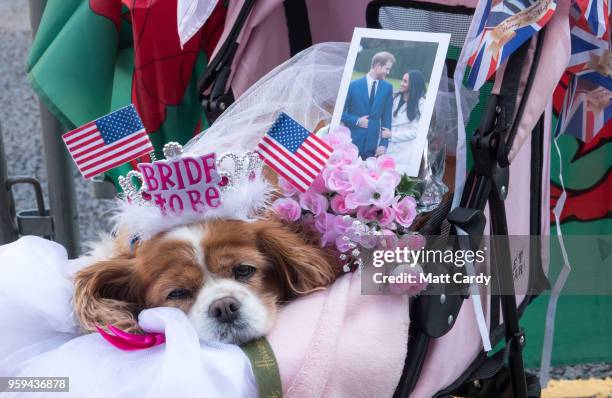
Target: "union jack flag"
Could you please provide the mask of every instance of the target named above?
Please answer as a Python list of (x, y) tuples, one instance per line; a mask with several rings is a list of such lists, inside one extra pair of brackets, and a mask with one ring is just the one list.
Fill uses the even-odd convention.
[[(571, 56), (568, 65), (567, 71), (571, 73), (591, 81), (612, 91), (612, 79), (606, 73), (602, 74), (598, 68), (598, 64), (602, 63), (601, 67), (605, 69), (610, 60), (610, 32), (606, 33), (606, 37), (598, 37), (596, 33), (591, 29), (591, 25), (586, 23), (587, 21), (576, 3), (571, 9), (570, 20), (572, 27), (570, 32), (571, 44)], [(597, 4), (597, 0), (591, 2)]]
[(264, 162), (301, 192), (306, 191), (323, 169), (333, 150), (329, 145), (320, 138), (310, 132), (286, 114), (282, 112), (258, 146), (258, 151)]
[(72, 157), (83, 176), (88, 179), (142, 156), (151, 153), (154, 149), (140, 118), (132, 104), (122, 108), (63, 135), (62, 137)]
[(611, 128), (612, 122), (612, 79), (609, 72), (612, 59), (610, 51), (610, 0), (577, 0), (570, 9), (570, 23), (571, 55), (566, 72), (555, 90), (553, 97), (553, 106), (559, 117), (556, 134), (566, 134), (571, 135), (587, 143), (599, 133), (605, 129)]
[(508, 58), (514, 52), (544, 26), (552, 17), (556, 8), (556, 0), (487, 0), (479, 25), (475, 39), (479, 42), (468, 60), (468, 64), (471, 68), (468, 77), (467, 86), (475, 90), (479, 89), (485, 82), (491, 78), (498, 69)]
[(577, 9), (581, 16), (579, 24), (582, 29), (589, 31), (595, 35), (599, 39), (609, 36), (610, 24), (610, 16), (612, 8), (612, 2), (609, 0), (575, 0), (572, 8)]
[(565, 134), (573, 136), (584, 142), (588, 142), (605, 128), (609, 128), (610, 123), (612, 116), (612, 101), (610, 101), (611, 92), (603, 87), (598, 86), (592, 82), (581, 78), (577, 76), (571, 76), (567, 87), (566, 92), (562, 93), (563, 99), (556, 131), (555, 135)]

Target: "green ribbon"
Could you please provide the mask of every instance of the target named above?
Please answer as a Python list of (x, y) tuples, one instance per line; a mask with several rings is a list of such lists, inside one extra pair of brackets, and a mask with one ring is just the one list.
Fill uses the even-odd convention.
[(265, 338), (261, 338), (240, 346), (249, 359), (251, 363), (253, 371), (258, 388), (260, 398), (282, 398), (282, 386), (277, 362), (271, 347)]

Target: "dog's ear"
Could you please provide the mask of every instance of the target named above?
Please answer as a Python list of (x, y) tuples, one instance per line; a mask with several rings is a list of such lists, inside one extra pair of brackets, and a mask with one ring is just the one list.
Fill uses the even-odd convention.
[(83, 328), (88, 331), (95, 331), (97, 326), (105, 327), (109, 324), (128, 332), (139, 332), (136, 315), (139, 310), (136, 280), (132, 276), (135, 259), (127, 257), (119, 257), (97, 262), (79, 271), (74, 278), (75, 287), (73, 301), (75, 312)]
[(307, 243), (299, 233), (295, 232), (275, 221), (261, 221), (257, 223), (257, 244), (261, 251), (265, 253), (274, 266), (279, 280), (283, 286), (286, 298), (299, 295), (303, 295), (323, 288), (330, 284), (336, 277), (332, 263), (333, 259), (319, 246)]

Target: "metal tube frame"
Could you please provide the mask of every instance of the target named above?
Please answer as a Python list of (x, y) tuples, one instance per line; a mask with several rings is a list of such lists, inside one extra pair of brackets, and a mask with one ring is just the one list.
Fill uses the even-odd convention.
[[(55, 240), (66, 248), (69, 258), (75, 258), (79, 252), (79, 235), (77, 218), (75, 185), (72, 176), (72, 163), (60, 136), (66, 129), (48, 109), (43, 102), (39, 100), (39, 105), (41, 116), (43, 146), (45, 155), (50, 212), (53, 218), (55, 230)], [(46, 0), (29, 0), (30, 16), (33, 38), (35, 36), (47, 2)]]
[(5, 244), (16, 240), (18, 236), (14, 218), (14, 205), (9, 190), (8, 181), (8, 177), (2, 133), (1, 128), (0, 129), (0, 244)]

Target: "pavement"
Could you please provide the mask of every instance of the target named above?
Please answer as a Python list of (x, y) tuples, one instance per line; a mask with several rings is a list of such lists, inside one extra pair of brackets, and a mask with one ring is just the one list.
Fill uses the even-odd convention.
[[(47, 207), (47, 180), (44, 154), (41, 137), (41, 128), (38, 99), (27, 82), (25, 70), (26, 61), (32, 41), (28, 4), (27, 0), (0, 0), (0, 125), (3, 133), (8, 172), (9, 176), (23, 176), (36, 177), (42, 184)], [(76, 187), (80, 235), (82, 242), (95, 239), (99, 230), (109, 230), (108, 214), (113, 201), (95, 199), (92, 194), (92, 184), (81, 177), (75, 167), (72, 174)], [(32, 189), (23, 185), (14, 188), (15, 203), (18, 210), (36, 208)]]
[[(9, 176), (22, 175), (36, 177), (42, 184), (46, 200), (47, 182), (44, 154), (41, 139), (41, 129), (38, 99), (26, 80), (25, 63), (32, 40), (29, 17), (28, 2), (24, 0), (0, 0), (0, 123), (3, 133)], [(612, 364), (584, 364), (573, 366), (560, 366), (552, 369), (551, 376), (556, 379), (574, 380), (573, 384), (552, 382), (550, 387), (552, 392), (545, 392), (544, 397), (612, 396), (610, 379), (602, 380), (606, 377), (612, 377)], [(75, 168), (71, 177), (75, 180), (78, 207), (79, 229), (82, 241), (92, 240), (96, 238), (98, 231), (109, 229), (108, 215), (113, 206), (112, 201), (96, 199), (92, 194), (91, 183), (83, 179)], [(18, 209), (34, 208), (35, 204), (32, 191), (24, 187), (17, 187), (14, 192)], [(563, 389), (576, 388), (580, 391), (582, 381), (591, 378), (596, 378), (596, 382), (583, 385), (589, 395), (553, 395), (566, 393)]]

